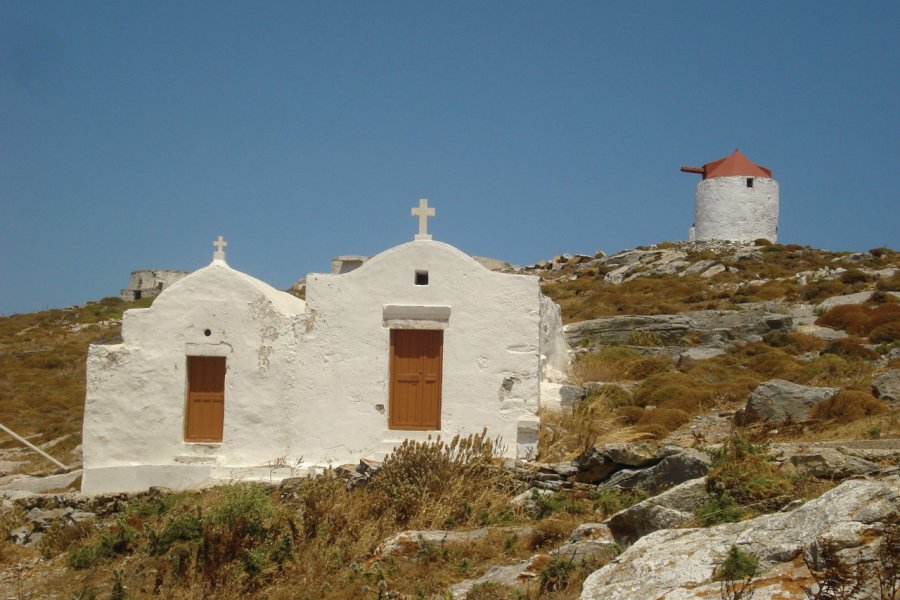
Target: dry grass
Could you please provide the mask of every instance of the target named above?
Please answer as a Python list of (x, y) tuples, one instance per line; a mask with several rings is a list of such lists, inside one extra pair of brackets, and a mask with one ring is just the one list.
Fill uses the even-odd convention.
[(878, 331), (876, 343), (897, 341), (898, 337), (896, 335), (900, 330), (900, 305), (893, 303), (887, 303), (876, 306), (854, 305), (836, 306), (817, 319), (816, 324), (843, 330), (850, 334), (868, 337), (877, 329)]
[(870, 416), (879, 415), (889, 412), (886, 403), (877, 399), (869, 393), (855, 390), (842, 390), (832, 398), (816, 406), (813, 415), (813, 419), (830, 420), (838, 420), (844, 423), (858, 420)]
[(614, 346), (602, 349), (598, 351), (582, 355), (577, 360), (574, 367), (576, 379), (581, 382), (588, 382), (631, 381), (640, 380), (654, 374), (674, 370), (673, 361), (657, 356), (645, 356), (633, 349), (622, 346)]
[[(120, 337), (120, 319), (125, 308), (149, 306), (152, 299), (131, 303), (115, 298), (108, 298), (79, 307), (46, 311), (0, 318), (0, 421), (38, 445), (58, 440), (51, 453), (66, 462), (70, 459), (69, 452), (80, 444), (85, 386), (85, 373), (87, 349), (90, 343), (115, 343)], [(36, 457), (29, 470), (45, 470), (53, 466)], [(14, 447), (20, 444), (4, 434), (0, 440), (0, 447)]]
[[(443, 597), (450, 584), (481, 575), (494, 564), (509, 564), (558, 546), (581, 521), (596, 519), (594, 501), (584, 493), (562, 494), (544, 500), (539, 514), (530, 515), (509, 503), (517, 489), (504, 470), (495, 469), (491, 442), (480, 435), (444, 443), (412, 444), (385, 465), (368, 486), (351, 488), (335, 471), (283, 488), (267, 489), (258, 484), (239, 484), (195, 492), (152, 496), (131, 501), (118, 515), (84, 531), (57, 531), (42, 550), (48, 560), (27, 574), (29, 590), (38, 595), (71, 598), (90, 589), (99, 597), (108, 597), (116, 571), (121, 569), (122, 581), (136, 597), (232, 599), (250, 597), (327, 599)], [(384, 557), (379, 546), (402, 529), (452, 525), (455, 529), (514, 524), (532, 525), (534, 533), (519, 535), (499, 527), (482, 540), (465, 544), (419, 544), (403, 556)], [(593, 563), (580, 568), (565, 565), (539, 566), (535, 584), (524, 591), (524, 598), (577, 598), (582, 579), (600, 565)], [(555, 574), (565, 575), (564, 584), (550, 596), (540, 582)], [(15, 562), (39, 550), (16, 548)], [(412, 492), (418, 492), (420, 503), (412, 499)]]
[[(885, 248), (879, 255), (870, 254), (850, 264), (833, 262), (846, 254), (792, 245), (784, 246), (776, 244), (762, 248), (749, 260), (734, 260), (730, 254), (719, 255), (711, 251), (689, 251), (687, 261), (692, 262), (711, 259), (733, 270), (708, 279), (697, 276), (650, 275), (617, 285), (604, 282), (603, 277), (612, 267), (607, 267), (581, 272), (576, 280), (570, 280), (569, 276), (575, 272), (570, 266), (560, 271), (539, 273), (545, 278), (544, 292), (561, 305), (566, 323), (605, 316), (628, 314), (665, 314), (704, 309), (736, 309), (740, 303), (768, 301), (805, 302), (816, 303), (833, 296), (871, 289), (887, 290), (900, 289), (900, 277), (872, 281), (861, 269), (882, 269), (900, 262), (900, 253)], [(794, 275), (802, 271), (813, 272), (843, 266), (848, 269), (840, 278), (832, 279), (811, 276), (802, 286)]]

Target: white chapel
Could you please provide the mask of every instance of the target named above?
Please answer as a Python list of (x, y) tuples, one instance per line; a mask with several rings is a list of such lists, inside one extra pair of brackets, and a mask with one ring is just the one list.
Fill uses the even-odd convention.
[(415, 240), (389, 249), (346, 273), (308, 275), (305, 301), (231, 268), (226, 261), (226, 242), (220, 237), (210, 264), (166, 288), (149, 308), (125, 311), (120, 345), (94, 345), (89, 350), (83, 440), (83, 492), (135, 491), (154, 486), (186, 488), (236, 480), (283, 477), (286, 463), (299, 473), (386, 454), (404, 440), (487, 432), (500, 441), (505, 457), (531, 457), (536, 450), (542, 382), (567, 369), (568, 359), (558, 307), (541, 294), (537, 277), (493, 272), (453, 246), (430, 239), (426, 220), (436, 214), (424, 199), (411, 213), (420, 220)]

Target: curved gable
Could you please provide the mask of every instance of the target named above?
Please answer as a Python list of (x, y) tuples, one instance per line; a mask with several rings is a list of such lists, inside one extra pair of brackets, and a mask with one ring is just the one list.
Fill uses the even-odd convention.
[(268, 314), (290, 317), (303, 314), (307, 304), (302, 300), (284, 292), (279, 291), (265, 283), (230, 267), (223, 261), (213, 261), (211, 264), (190, 274), (163, 291), (150, 308), (126, 310), (123, 319), (123, 339), (128, 343), (138, 343), (142, 340), (160, 336), (155, 331), (169, 330), (188, 323), (202, 321), (213, 323), (232, 322), (236, 315), (245, 315), (242, 319), (253, 319), (255, 315)]
[(419, 240), (405, 243), (391, 248), (376, 255), (352, 271), (340, 275), (350, 278), (356, 276), (365, 277), (368, 272), (377, 271), (386, 267), (394, 262), (406, 263), (412, 260), (420, 259), (454, 264), (458, 269), (468, 269), (481, 274), (498, 274), (490, 270), (466, 253), (447, 243), (430, 240)]
[(265, 283), (251, 276), (231, 268), (224, 261), (213, 261), (211, 264), (192, 273), (163, 291), (148, 310), (152, 311), (157, 308), (166, 309), (169, 304), (176, 303), (182, 306), (184, 301), (212, 300), (240, 301), (243, 296), (250, 300), (261, 297), (267, 301), (283, 315), (290, 316), (305, 312), (305, 302), (285, 292), (280, 291)]

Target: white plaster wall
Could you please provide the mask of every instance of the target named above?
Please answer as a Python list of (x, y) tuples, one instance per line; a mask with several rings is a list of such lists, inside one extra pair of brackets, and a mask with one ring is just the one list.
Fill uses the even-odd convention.
[[(317, 369), (298, 369), (298, 389), (312, 390), (297, 408), (311, 415), (328, 415), (332, 418), (306, 420), (298, 413), (296, 434), (306, 460), (342, 462), (373, 450), (384, 441), (405, 439), (406, 431), (388, 431), (390, 328), (384, 321), (384, 306), (451, 307), (444, 331), (441, 426), (440, 433), (445, 440), (459, 434), (478, 433), (486, 426), (492, 437), (501, 436), (508, 456), (515, 456), (519, 417), (536, 414), (539, 395), (539, 361), (540, 291), (537, 277), (493, 273), (453, 246), (430, 240), (420, 240), (398, 246), (379, 254), (354, 271), (340, 275), (310, 274), (307, 279), (307, 303), (310, 327), (302, 333), (301, 363), (319, 364)], [(429, 285), (414, 285), (415, 271), (429, 271)], [(440, 328), (426, 322), (422, 328)]]
[[(338, 275), (309, 274), (306, 303), (216, 261), (167, 288), (150, 308), (125, 312), (122, 345), (90, 347), (84, 425), (84, 469), (82, 489), (85, 493), (140, 490), (155, 485), (190, 487), (262, 467), (284, 457), (292, 465), (302, 457), (304, 466), (344, 463), (383, 450), (385, 445), (410, 437), (423, 440), (429, 433), (388, 430), (390, 327), (440, 328), (444, 330), (441, 431), (431, 433), (447, 439), (488, 429), (491, 437), (501, 437), (507, 457), (535, 450), (542, 353), (545, 369), (563, 370), (568, 360), (558, 307), (540, 294), (538, 277), (491, 272), (463, 252), (443, 243), (423, 239), (390, 249), (350, 272)], [(226, 358), (224, 442), (217, 444), (193, 444), (183, 442), (187, 355), (220, 355)], [(415, 271), (429, 271), (429, 285), (415, 285)]]
[(567, 379), (570, 365), (570, 351), (563, 332), (563, 325), (560, 307), (548, 297), (541, 294), (541, 310), (540, 349), (542, 365), (541, 376), (544, 381), (559, 382)]
[[(292, 341), (293, 321), (302, 317), (305, 302), (229, 268), (223, 261), (214, 261), (211, 265), (188, 276), (164, 291), (150, 308), (125, 311), (123, 322), (123, 343), (115, 346), (91, 346), (88, 357), (83, 444), (84, 458), (83, 491), (90, 493), (111, 490), (145, 489), (150, 485), (170, 485), (174, 487), (204, 479), (203, 470), (219, 465), (257, 465), (292, 453), (290, 423), (287, 417), (287, 384), (293, 376)], [(226, 356), (224, 441), (220, 444), (196, 444), (183, 442), (187, 355)], [(135, 477), (134, 465), (143, 465), (144, 477)]]
[(719, 177), (703, 180), (698, 184), (695, 205), (695, 240), (716, 239), (739, 241), (752, 241), (763, 237), (773, 242), (777, 241), (777, 234), (779, 207), (779, 192), (778, 183), (773, 179), (762, 177), (754, 177), (754, 187), (750, 188), (746, 186), (747, 176)]

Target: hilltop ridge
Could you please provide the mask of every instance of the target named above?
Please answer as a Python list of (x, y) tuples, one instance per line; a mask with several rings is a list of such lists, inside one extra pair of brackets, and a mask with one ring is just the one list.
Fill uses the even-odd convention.
[[(760, 534), (776, 526), (811, 548), (824, 548), (816, 537), (859, 526), (861, 496), (882, 497), (863, 537), (844, 540), (859, 556), (877, 555), (898, 526), (888, 510), (900, 493), (896, 471), (900, 450), (900, 253), (885, 247), (857, 253), (824, 251), (801, 246), (703, 241), (656, 244), (607, 255), (562, 255), (521, 268), (498, 261), (482, 262), (499, 271), (538, 275), (543, 292), (560, 304), (573, 357), (573, 370), (546, 387), (538, 457), (506, 471), (490, 467), (492, 448), (485, 440), (464, 440), (468, 462), (455, 463), (449, 446), (409, 445), (392, 464), (349, 466), (315, 479), (288, 479), (280, 486), (243, 484), (199, 492), (84, 497), (70, 491), (78, 479), (45, 476), (56, 468), (10, 439), (0, 441), (0, 591), (11, 595), (21, 588), (49, 597), (84, 597), (125, 587), (183, 597), (296, 597), (298, 581), (311, 598), (344, 598), (384, 592), (384, 597), (553, 598), (628, 598), (629, 573), (658, 558), (656, 551), (688, 556), (699, 538), (710, 540), (704, 564), (683, 560), (698, 579), (643, 580), (647, 594), (667, 589), (709, 594), (719, 588), (718, 571), (738, 531), (749, 541), (746, 550), (758, 558), (760, 598), (815, 585), (814, 573), (798, 561), (804, 550), (776, 548), (777, 539)], [(120, 341), (122, 312), (153, 302), (107, 298), (87, 305), (0, 318), (0, 420), (78, 471), (87, 345)], [(249, 530), (227, 523), (234, 509), (257, 519)], [(809, 521), (791, 522), (790, 511), (803, 507)], [(442, 477), (420, 481), (414, 474), (434, 471)], [(291, 468), (275, 461), (273, 471)]]

